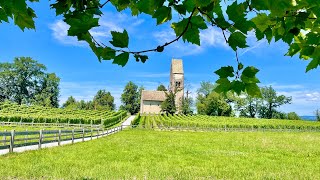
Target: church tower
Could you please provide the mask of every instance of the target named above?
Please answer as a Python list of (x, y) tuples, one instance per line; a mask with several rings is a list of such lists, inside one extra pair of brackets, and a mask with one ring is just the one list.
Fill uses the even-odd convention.
[(175, 104), (176, 104), (177, 112), (179, 112), (182, 104), (182, 102), (184, 95), (184, 77), (183, 64), (181, 59), (172, 59), (171, 65), (170, 76), (170, 88), (173, 92), (177, 91), (176, 95)]

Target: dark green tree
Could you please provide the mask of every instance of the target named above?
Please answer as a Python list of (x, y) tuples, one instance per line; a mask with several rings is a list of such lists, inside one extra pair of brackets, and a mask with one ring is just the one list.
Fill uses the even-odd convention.
[(161, 84), (157, 87), (157, 91), (167, 91), (167, 88), (162, 84)]
[(193, 114), (192, 106), (193, 104), (193, 99), (190, 97), (186, 97), (188, 96), (184, 97), (181, 103), (181, 108), (180, 112), (185, 115), (192, 114)]
[(276, 112), (276, 108), (277, 108), (285, 104), (290, 104), (292, 100), (292, 98), (291, 97), (287, 97), (283, 95), (280, 95), (278, 96), (275, 90), (270, 86), (268, 87), (262, 87), (261, 90), (263, 101), (262, 107), (260, 109), (260, 113), (259, 113), (261, 118), (266, 118), (270, 119), (273, 117), (273, 113)]
[(320, 110), (318, 108), (315, 112), (316, 120), (319, 121), (320, 121)]
[(115, 109), (114, 98), (111, 94), (110, 92), (106, 92), (105, 90), (99, 90), (95, 96), (94, 95), (93, 103), (94, 105), (94, 109), (99, 110), (113, 110)]
[(59, 95), (59, 88), (60, 78), (57, 77), (56, 74), (52, 73), (50, 74), (45, 74), (44, 77), (43, 82), (41, 82), (41, 84), (38, 90), (37, 90), (39, 93), (35, 95), (34, 102), (34, 104), (43, 106), (52, 107), (58, 108), (59, 106), (59, 99), (58, 101)]
[(77, 103), (76, 99), (72, 96), (70, 96), (62, 106), (64, 108), (77, 109)]
[(130, 81), (126, 85), (121, 96), (121, 98), (122, 106), (119, 108), (125, 110), (131, 113), (132, 114), (138, 113), (140, 109), (140, 96), (141, 96), (137, 85)]
[(53, 107), (58, 107), (59, 88), (59, 84), (60, 80), (54, 73), (50, 74), (45, 72), (47, 68), (42, 64), (41, 64), (29, 57), (21, 57), (19, 58), (15, 58), (13, 63), (0, 63), (0, 93), (3, 98), (20, 104), (35, 104)]
[(197, 101), (196, 105), (198, 114), (201, 114), (215, 116), (231, 116), (232, 114), (232, 108), (230, 104), (234, 101), (233, 93), (226, 93), (228, 94), (218, 93), (213, 90), (218, 86), (216, 86), (209, 82), (200, 82), (200, 87), (197, 91)]
[(260, 99), (262, 98), (251, 97), (250, 95), (246, 94), (241, 94), (246, 97), (240, 98), (239, 97), (238, 101), (236, 101), (236, 108), (239, 112), (240, 117), (245, 117), (254, 118), (258, 115), (259, 109), (261, 105), (262, 100)]
[(175, 102), (176, 95), (177, 91), (174, 91), (170, 89), (169, 91), (165, 91), (166, 99), (161, 104), (161, 111), (167, 114), (171, 114), (171, 115), (175, 114), (177, 110)]
[(300, 116), (295, 112), (289, 112), (287, 115), (288, 119), (291, 120), (301, 120)]

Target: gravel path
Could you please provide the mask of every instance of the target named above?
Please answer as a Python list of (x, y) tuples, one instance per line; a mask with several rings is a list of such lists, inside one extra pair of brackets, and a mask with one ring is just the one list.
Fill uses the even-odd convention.
[[(84, 138), (84, 141), (87, 141), (110, 135), (115, 133), (120, 132), (117, 130), (120, 130), (120, 127), (116, 127), (114, 128), (104, 132), (101, 136), (97, 137), (92, 137)], [(38, 145), (33, 145), (29, 146), (19, 147), (13, 149), (13, 152), (18, 152), (18, 153), (30, 150), (36, 150), (38, 149)], [(131, 123), (131, 121), (136, 117), (134, 116), (130, 116), (129, 118), (122, 123), (123, 127), (124, 128), (128, 128)], [(42, 148), (47, 148), (59, 146), (57, 141), (52, 143), (42, 144)], [(9, 153), (9, 149), (3, 149), (5, 150), (0, 150), (0, 155), (3, 155)], [(72, 141), (70, 140), (68, 141), (61, 141), (60, 145), (71, 144), (72, 144)], [(76, 139), (75, 138), (74, 143), (81, 142), (82, 142), (82, 139)]]

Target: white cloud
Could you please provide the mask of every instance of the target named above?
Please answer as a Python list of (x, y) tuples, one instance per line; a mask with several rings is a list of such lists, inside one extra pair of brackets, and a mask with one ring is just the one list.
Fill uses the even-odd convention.
[(79, 42), (76, 37), (71, 37), (67, 35), (67, 32), (70, 26), (61, 20), (59, 20), (49, 26), (52, 31), (52, 34), (55, 39), (62, 43), (67, 45), (78, 46), (85, 46), (85, 43), (83, 42)]
[[(185, 56), (202, 53), (206, 48), (211, 47), (215, 47), (228, 48), (228, 46), (225, 41), (222, 32), (219, 32), (216, 28), (210, 27), (209, 28), (205, 30), (200, 32), (200, 38), (201, 46), (199, 46), (186, 42), (185, 43), (181, 40), (172, 44), (167, 48), (169, 53), (174, 54), (174, 55), (178, 54), (181, 56)], [(176, 36), (172, 29), (167, 28), (167, 29), (153, 33), (153, 37), (156, 38), (157, 42), (161, 44), (163, 44), (167, 42), (169, 42), (176, 38)]]
[(287, 96), (291, 96), (292, 98), (292, 104), (285, 105), (282, 107), (280, 109), (287, 112), (292, 112), (292, 111), (296, 112), (300, 115), (314, 115), (314, 111), (320, 107), (319, 100), (320, 102), (320, 90), (298, 90), (294, 91), (279, 91), (278, 94), (281, 94)]
[(200, 32), (201, 45), (209, 47), (209, 46), (216, 47), (222, 47), (226, 48), (229, 47), (225, 40), (223, 36), (222, 31), (220, 31), (216, 28), (210, 27), (209, 28), (205, 30)]
[(155, 73), (149, 72), (151, 73), (135, 73), (135, 75), (133, 75), (134, 77), (145, 78), (169, 78), (169, 73)]
[[(125, 26), (127, 30), (130, 33), (135, 33), (137, 30), (137, 26), (141, 25), (144, 21), (143, 19), (139, 19), (136, 17), (129, 16), (125, 14), (121, 13), (113, 13), (107, 12), (100, 18), (99, 23), (99, 27), (96, 27), (89, 31), (96, 40), (105, 42), (107, 38), (111, 38), (111, 34), (110, 31), (122, 31)], [(53, 37), (61, 43), (63, 44), (75, 46), (85, 46), (86, 44), (87, 43), (81, 42), (79, 42), (76, 37), (69, 37), (67, 34), (68, 28), (69, 30), (69, 25), (62, 21), (63, 20), (59, 20), (49, 25), (49, 27), (52, 31), (52, 33)]]

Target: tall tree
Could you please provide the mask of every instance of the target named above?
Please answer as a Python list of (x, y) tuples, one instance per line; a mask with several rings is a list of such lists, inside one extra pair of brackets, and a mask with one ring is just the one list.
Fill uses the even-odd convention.
[(157, 87), (157, 91), (167, 91), (167, 88), (162, 84), (161, 84)]
[(43, 64), (41, 64), (29, 57), (21, 57), (19, 58), (15, 58), (13, 63), (0, 63), (0, 91), (1, 96), (8, 100), (13, 101), (19, 104), (30, 104), (35, 102), (38, 104), (55, 107), (57, 107), (58, 103), (59, 89), (59, 85), (60, 79), (54, 74), (49, 74), (45, 72), (46, 68)]
[(56, 108), (59, 107), (59, 99), (58, 101), (59, 95), (59, 86), (60, 78), (55, 75), (57, 74), (52, 73), (50, 74), (45, 74), (44, 77), (43, 82), (41, 82), (41, 84), (38, 90), (37, 90), (39, 93), (35, 95), (34, 104), (41, 105), (41, 106), (54, 107)]
[(165, 91), (166, 98), (161, 104), (161, 111), (167, 114), (171, 114), (173, 115), (177, 110), (175, 102), (176, 94), (179, 91), (175, 91), (171, 89), (169, 91)]
[(132, 114), (138, 113), (140, 109), (140, 101), (139, 97), (140, 99), (139, 94), (140, 94), (138, 90), (138, 86), (132, 82), (130, 80), (126, 85), (121, 96), (121, 100), (123, 105), (119, 108), (125, 110), (131, 113)]
[[(320, 36), (320, 22), (319, 24), (320, 1), (316, 0), (245, 0), (241, 1), (233, 0), (228, 1), (222, 0), (185, 0), (181, 1), (167, 0), (141, 0), (137, 1), (123, 0), (84, 0), (80, 1), (64, 0), (57, 0), (50, 3), (51, 8), (56, 11), (56, 16), (62, 16), (65, 23), (69, 24), (68, 35), (77, 37), (79, 41), (86, 41), (99, 60), (113, 60), (114, 64), (125, 66), (130, 58), (145, 63), (149, 57), (145, 53), (152, 52), (162, 52), (169, 46), (181, 39), (193, 44), (200, 45), (200, 32), (212, 27), (220, 29), (226, 43), (235, 51), (236, 67), (228, 66), (220, 68), (216, 73), (219, 77), (217, 82), (218, 86), (217, 92), (233, 91), (239, 94), (245, 91), (252, 96), (261, 96), (258, 85), (259, 81), (256, 77), (256, 73), (260, 70), (251, 66), (244, 67), (238, 57), (238, 49), (247, 48), (247, 36), (253, 33), (258, 40), (267, 39), (270, 44), (273, 39), (277, 41), (281, 40), (288, 45), (289, 49), (286, 55), (291, 56), (299, 54), (300, 59), (310, 60), (308, 65), (306, 71), (317, 68), (320, 64), (320, 41), (316, 41)], [(160, 45), (155, 45), (152, 49), (135, 50), (131, 51), (129, 48), (129, 37), (128, 33), (125, 29), (121, 32), (111, 31), (112, 40), (108, 43), (99, 42), (92, 35), (92, 29), (99, 26), (99, 19), (103, 17), (102, 9), (107, 5), (114, 6), (119, 12), (129, 8), (131, 15), (135, 16), (142, 13), (152, 17), (156, 21), (158, 25), (165, 23), (171, 23), (171, 27), (174, 31), (176, 37)], [(13, 3), (9, 0), (2, 0), (0, 3), (0, 23), (5, 22), (14, 23), (23, 30), (27, 29), (35, 29), (35, 25), (34, 20), (37, 16), (35, 12), (30, 6), (31, 2), (39, 2), (36, 0), (19, 0), (19, 4)], [(15, 21), (9, 21), (10, 17)], [(177, 17), (172, 15), (177, 13)]]
[(300, 116), (295, 112), (289, 112), (287, 115), (288, 119), (291, 120), (301, 120)]
[(319, 121), (320, 121), (320, 109), (317, 109), (315, 112), (316, 120)]
[(114, 98), (111, 94), (110, 92), (106, 92), (105, 90), (99, 90), (95, 96), (93, 100), (93, 102), (95, 109), (100, 110), (113, 110), (115, 109)]
[(181, 109), (180, 111), (181, 113), (186, 115), (191, 114), (193, 114), (192, 106), (193, 104), (193, 99), (191, 97), (185, 96), (182, 101), (181, 105)]
[(260, 115), (262, 118), (266, 118), (270, 119), (273, 117), (273, 113), (277, 110), (275, 109), (279, 107), (282, 105), (291, 103), (292, 99), (291, 97), (287, 97), (283, 95), (278, 96), (275, 90), (270, 86), (268, 87), (262, 87), (261, 90), (262, 95), (263, 99), (263, 107), (261, 108)]
[(261, 105), (262, 100), (261, 99), (261, 98), (252, 97), (246, 93), (241, 96), (245, 96), (243, 98), (239, 98), (237, 102), (236, 103), (236, 109), (240, 112), (240, 116), (243, 117), (247, 117), (254, 118), (258, 115), (259, 109)]
[(76, 109), (77, 107), (77, 103), (76, 99), (72, 96), (70, 96), (62, 106), (64, 108)]

